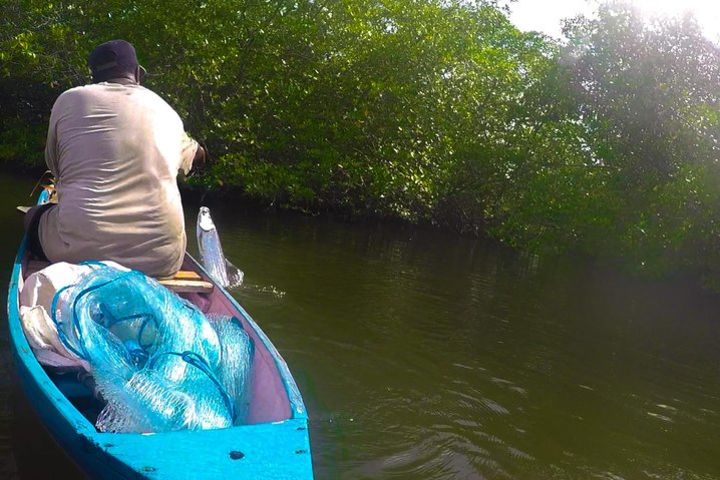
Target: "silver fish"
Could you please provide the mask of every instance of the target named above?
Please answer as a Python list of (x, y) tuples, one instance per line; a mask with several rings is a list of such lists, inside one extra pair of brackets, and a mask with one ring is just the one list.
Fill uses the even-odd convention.
[(202, 206), (199, 211), (196, 230), (197, 240), (201, 262), (204, 268), (215, 281), (225, 288), (231, 288), (241, 285), (244, 277), (244, 273), (227, 260), (224, 255), (217, 230), (210, 214), (210, 208)]

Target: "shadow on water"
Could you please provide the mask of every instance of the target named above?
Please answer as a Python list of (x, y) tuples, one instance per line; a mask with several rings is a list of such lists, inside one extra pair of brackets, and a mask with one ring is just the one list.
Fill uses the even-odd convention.
[[(720, 478), (720, 446), (714, 441), (720, 428), (720, 299), (681, 281), (647, 282), (570, 259), (545, 260), (516, 254), (476, 240), (403, 226), (382, 224), (342, 224), (329, 219), (263, 212), (241, 205), (224, 205), (217, 200), (209, 203), (228, 258), (245, 272), (245, 284), (232, 292), (260, 324), (287, 361), (303, 393), (311, 418), (311, 440), (318, 479), (531, 479), (554, 478), (647, 479), (664, 478), (703, 479)], [(34, 439), (39, 426), (13, 412), (6, 400), (0, 408), (0, 459), (47, 458), (48, 452), (35, 450)], [(20, 236), (20, 218), (5, 212), (6, 235), (0, 242), (7, 259), (2, 278), (9, 278), (9, 264)], [(13, 386), (5, 326), (2, 338), (1, 399), (8, 400)], [(0, 190), (7, 206), (18, 203), (14, 198), (30, 189), (10, 178), (0, 178)], [(197, 202), (187, 201), (186, 208), (189, 243), (193, 251)], [(1, 474), (14, 475), (14, 463)], [(12, 418), (21, 428), (11, 429)]]

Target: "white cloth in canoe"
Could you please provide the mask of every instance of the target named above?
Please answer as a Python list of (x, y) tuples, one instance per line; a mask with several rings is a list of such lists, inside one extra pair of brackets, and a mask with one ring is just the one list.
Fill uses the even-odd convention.
[(179, 171), (190, 172), (198, 144), (186, 134), (180, 116), (157, 94), (139, 85), (125, 85), (104, 82), (70, 89), (59, 96), (52, 109), (47, 136), (45, 160), (56, 180), (58, 206), (42, 216), (39, 226), (39, 238), (45, 254), (51, 262), (66, 261), (76, 263), (86, 260), (112, 260), (152, 276), (170, 276), (180, 268), (187, 247), (182, 206), (176, 179)]
[[(59, 368), (81, 368), (89, 371), (89, 365), (66, 348), (59, 338), (56, 326), (49, 314), (52, 307), (52, 302), (56, 292), (65, 287), (77, 283), (81, 278), (92, 270), (92, 266), (71, 264), (66, 262), (58, 262), (30, 275), (25, 281), (19, 297), (21, 321), (27, 340), (40, 363), (44, 365)], [(121, 270), (128, 270), (115, 262), (103, 262), (108, 265)]]

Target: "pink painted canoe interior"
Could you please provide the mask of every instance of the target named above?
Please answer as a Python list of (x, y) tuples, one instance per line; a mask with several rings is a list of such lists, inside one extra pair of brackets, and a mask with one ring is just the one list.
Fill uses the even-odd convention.
[[(291, 417), (290, 402), (279, 370), (272, 355), (257, 333), (244, 316), (223, 293), (222, 289), (216, 287), (209, 293), (183, 293), (179, 295), (199, 307), (204, 313), (233, 316), (240, 320), (245, 331), (251, 337), (254, 347), (254, 355), (252, 361), (251, 386), (251, 399), (245, 424), (254, 424), (286, 420)], [(91, 405), (93, 401), (98, 404), (98, 400), (81, 395), (70, 395), (65, 392), (82, 391), (82, 386), (73, 372), (62, 373), (46, 368), (48, 375), (79, 410), (93, 423), (103, 405)], [(43, 267), (42, 263), (36, 261), (28, 262), (26, 258), (23, 262), (22, 279)], [(212, 281), (197, 268), (195, 262), (187, 255), (181, 269), (195, 271), (208, 281)], [(74, 381), (78, 385), (71, 385)]]

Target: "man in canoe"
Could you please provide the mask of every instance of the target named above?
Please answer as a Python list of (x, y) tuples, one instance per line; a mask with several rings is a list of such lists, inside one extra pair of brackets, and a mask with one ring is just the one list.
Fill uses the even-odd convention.
[(28, 246), (35, 255), (53, 262), (64, 261), (76, 263), (86, 260), (111, 260), (153, 276), (169, 276), (179, 270), (184, 256), (186, 241), (183, 211), (176, 180), (179, 170), (187, 174), (194, 165), (205, 164), (205, 150), (186, 134), (180, 117), (160, 96), (140, 85), (145, 70), (139, 65), (134, 47), (124, 40), (113, 40), (100, 45), (93, 50), (88, 59), (94, 83), (68, 90), (60, 95), (52, 108), (45, 153), (46, 162), (56, 181), (57, 203), (33, 208), (27, 215)]

